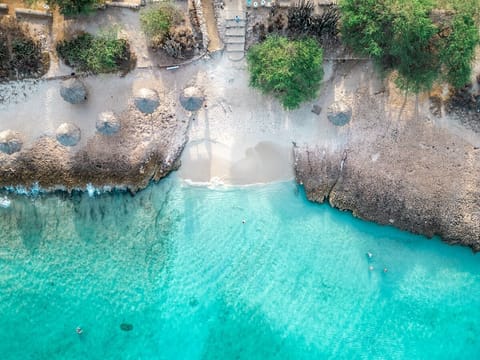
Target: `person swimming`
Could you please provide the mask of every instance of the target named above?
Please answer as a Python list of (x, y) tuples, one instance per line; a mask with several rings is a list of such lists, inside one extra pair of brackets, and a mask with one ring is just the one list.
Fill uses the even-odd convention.
[(369, 259), (372, 259), (373, 255), (371, 252), (367, 252), (366, 254)]
[(369, 267), (370, 272), (371, 271), (375, 270), (374, 269), (374, 268), (371, 264)]
[(83, 329), (79, 326), (77, 326), (75, 331), (76, 331), (77, 334), (80, 335), (83, 333)]

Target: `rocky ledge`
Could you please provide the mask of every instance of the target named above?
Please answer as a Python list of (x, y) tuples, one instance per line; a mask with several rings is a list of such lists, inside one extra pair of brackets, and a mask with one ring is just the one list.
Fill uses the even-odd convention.
[(477, 134), (473, 134), (473, 141), (445, 124), (454, 124), (456, 119), (439, 119), (430, 115), (427, 104), (420, 99), (408, 98), (389, 89), (376, 93), (364, 88), (351, 95), (353, 113), (351, 122), (339, 130), (345, 134), (345, 141), (327, 144), (306, 144), (295, 148), (295, 168), (297, 181), (304, 185), (308, 198), (317, 202), (327, 201), (335, 208), (352, 211), (354, 216), (381, 224), (388, 224), (404, 230), (430, 237), (437, 235), (449, 243), (469, 246), (475, 251), (480, 251), (480, 152)]
[(159, 106), (147, 114), (139, 110), (132, 101), (128, 109), (116, 117), (116, 131), (107, 133), (98, 131), (86, 141), (70, 145), (60, 141), (54, 135), (41, 137), (30, 146), (13, 153), (0, 152), (0, 187), (20, 187), (31, 188), (34, 183), (47, 191), (59, 189), (70, 191), (76, 189), (84, 189), (91, 185), (101, 188), (107, 186), (113, 188), (122, 188), (134, 192), (146, 187), (150, 181), (157, 181), (179, 166), (179, 157), (187, 140), (188, 120), (175, 117), (175, 101), (164, 99)]

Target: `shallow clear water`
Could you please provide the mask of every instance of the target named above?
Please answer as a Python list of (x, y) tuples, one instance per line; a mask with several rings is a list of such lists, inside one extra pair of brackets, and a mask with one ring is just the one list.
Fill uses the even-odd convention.
[[(2, 359), (349, 359), (357, 358), (376, 359), (475, 359), (480, 352), (480, 259), (468, 250), (357, 220), (345, 213), (307, 202), (302, 191), (290, 182), (243, 188), (218, 190), (186, 186), (173, 176), (133, 197), (126, 194), (104, 195), (91, 198), (86, 195), (63, 196), (13, 197), (11, 209), (0, 209), (0, 353)], [(122, 331), (121, 323), (133, 324), (132, 331)], [(75, 333), (77, 325), (84, 329), (82, 336)], [(366, 255), (368, 251), (374, 255), (370, 261)]]

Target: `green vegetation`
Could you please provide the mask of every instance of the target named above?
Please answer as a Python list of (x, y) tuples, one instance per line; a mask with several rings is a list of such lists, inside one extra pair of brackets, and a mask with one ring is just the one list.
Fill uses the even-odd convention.
[(460, 87), (469, 82), (475, 48), (479, 41), (477, 24), (479, 0), (341, 0), (340, 5), (342, 17), (342, 33), (344, 41), (359, 53), (373, 58), (383, 71), (398, 70), (397, 84), (404, 89), (416, 92), (430, 89), (434, 82), (439, 79), (446, 80), (455, 87)]
[(265, 93), (269, 93), (278, 98), (286, 109), (295, 109), (304, 101), (315, 99), (320, 83), (323, 77), (323, 52), (316, 41), (310, 38), (299, 40), (289, 40), (285, 37), (275, 36), (269, 36), (265, 41), (250, 48), (247, 55), (248, 66), (250, 73), (250, 84)]
[(58, 7), (61, 14), (68, 16), (76, 15), (78, 14), (91, 12), (97, 8), (99, 4), (104, 1), (98, 0), (47, 0), (47, 4), (51, 7)]
[(471, 64), (475, 54), (475, 48), (479, 41), (478, 30), (472, 18), (464, 15), (457, 15), (453, 20), (451, 33), (444, 43), (440, 53), (440, 58), (446, 69), (445, 79), (455, 87), (459, 88), (470, 82), (471, 68)]
[(15, 19), (7, 18), (3, 18), (0, 22), (0, 79), (6, 79), (32, 77), (38, 77), (44, 74), (48, 70), (49, 64), (49, 58), (48, 53), (42, 51), (40, 43), (29, 35), (28, 28), (19, 24)]
[(150, 7), (141, 11), (140, 15), (141, 27), (142, 29), (149, 39), (151, 47), (157, 49), (162, 47), (170, 32), (172, 27), (179, 25), (183, 19), (183, 16), (179, 9), (169, 2), (163, 2), (153, 7)]
[(181, 11), (173, 4), (169, 2), (163, 2), (155, 6), (141, 11), (140, 18), (142, 29), (148, 38), (150, 47), (155, 50), (163, 49), (169, 55), (175, 58), (187, 58), (194, 55), (195, 41), (193, 32), (190, 27), (185, 26), (185, 18)]
[(130, 67), (133, 57), (130, 51), (128, 42), (124, 39), (118, 39), (115, 31), (111, 32), (105, 32), (97, 36), (94, 36), (88, 33), (83, 33), (71, 40), (59, 42), (56, 47), (59, 56), (64, 60), (66, 64), (80, 71), (87, 71), (95, 73), (107, 73), (121, 70), (128, 71)]

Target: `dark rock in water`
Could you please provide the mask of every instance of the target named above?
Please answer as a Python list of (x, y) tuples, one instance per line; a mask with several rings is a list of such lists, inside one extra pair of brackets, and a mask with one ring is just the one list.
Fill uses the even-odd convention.
[(119, 131), (120, 127), (120, 123), (113, 112), (109, 111), (105, 112), (100, 113), (96, 122), (96, 127), (97, 131), (103, 134), (107, 135), (111, 135)]
[(19, 133), (11, 130), (6, 130), (1, 132), (0, 133), (0, 151), (9, 155), (14, 153), (20, 151), (23, 144)]
[(189, 87), (184, 89), (179, 99), (182, 106), (187, 110), (193, 112), (199, 110), (202, 106), (204, 101), (204, 97), (202, 93), (198, 88), (194, 87)]
[(134, 102), (137, 109), (146, 114), (152, 114), (156, 110), (159, 105), (159, 98), (158, 94), (155, 90), (144, 88), (138, 90), (135, 94), (134, 98)]
[(64, 100), (72, 104), (79, 104), (85, 102), (87, 99), (87, 90), (84, 84), (78, 79), (72, 79), (74, 78), (63, 81), (61, 85), (60, 92), (61, 95)]
[(327, 117), (331, 123), (337, 126), (342, 126), (347, 124), (350, 120), (352, 116), (352, 111), (351, 107), (342, 101), (335, 101), (327, 110)]
[(123, 331), (129, 331), (133, 330), (133, 325), (128, 323), (121, 323), (120, 325), (120, 329)]
[(81, 135), (80, 129), (75, 125), (71, 123), (63, 123), (57, 128), (56, 133), (56, 138), (62, 145), (67, 146), (75, 146), (79, 142)]

